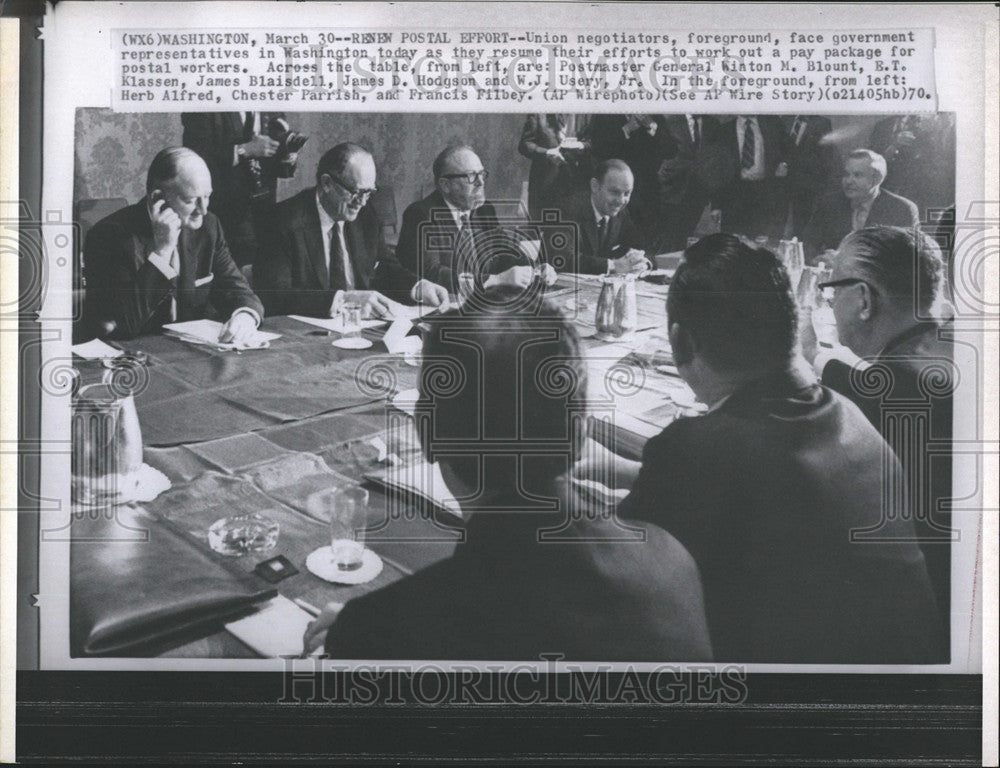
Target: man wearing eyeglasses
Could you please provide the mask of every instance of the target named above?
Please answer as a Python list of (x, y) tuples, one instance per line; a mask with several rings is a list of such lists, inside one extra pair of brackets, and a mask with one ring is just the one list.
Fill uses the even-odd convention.
[(377, 216), (366, 204), (376, 190), (376, 168), (371, 154), (358, 145), (343, 142), (325, 153), (318, 164), (315, 187), (303, 191), (280, 204), (255, 271), (255, 284), (268, 315), (297, 314), (318, 317), (334, 317), (344, 303), (359, 303), (365, 316), (391, 317), (394, 303), (411, 301), (437, 307), (447, 301), (447, 291), (403, 268), (385, 243)]
[(939, 510), (939, 501), (951, 498), (951, 459), (953, 392), (958, 383), (953, 346), (948, 337), (944, 296), (945, 268), (938, 244), (918, 231), (893, 227), (869, 227), (850, 234), (841, 243), (835, 259), (832, 279), (819, 287), (833, 290), (832, 304), (841, 346), (819, 347), (811, 323), (804, 323), (801, 349), (825, 384), (849, 398), (860, 408), (899, 457), (905, 474), (905, 491), (931, 579), (941, 613), (947, 616), (950, 594), (950, 514)]
[[(400, 262), (404, 267), (450, 291), (458, 294), (458, 274), (471, 273), (480, 286), (507, 285), (525, 288), (533, 282), (535, 271), (529, 259), (518, 248), (516, 235), (500, 228), (495, 207), (485, 199), (485, 184), (489, 176), (477, 154), (467, 145), (446, 148), (434, 161), (433, 168), (436, 190), (427, 197), (412, 204), (404, 212), (397, 252)], [(545, 264), (546, 282), (555, 281), (555, 271)]]

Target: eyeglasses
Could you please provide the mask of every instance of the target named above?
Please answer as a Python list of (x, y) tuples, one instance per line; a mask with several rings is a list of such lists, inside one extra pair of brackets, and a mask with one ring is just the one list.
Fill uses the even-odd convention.
[(359, 189), (350, 187), (335, 177), (330, 174), (329, 178), (349, 195), (350, 202), (359, 202), (366, 201), (379, 190), (377, 187), (366, 189)]
[(470, 185), (474, 185), (483, 184), (489, 177), (489, 172), (485, 170), (465, 173), (442, 174), (441, 178), (450, 179), (462, 179)]
[(816, 286), (818, 290), (823, 290), (827, 288), (835, 288), (858, 284), (863, 284), (867, 286), (874, 292), (874, 287), (865, 280), (857, 278), (845, 278), (833, 281), (820, 282)]

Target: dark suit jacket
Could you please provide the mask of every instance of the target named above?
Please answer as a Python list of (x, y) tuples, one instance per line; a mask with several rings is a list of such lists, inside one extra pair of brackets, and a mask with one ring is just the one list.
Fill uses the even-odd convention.
[[(852, 209), (849, 201), (839, 190), (819, 202), (804, 232), (804, 241), (808, 256), (812, 256), (826, 249), (835, 249), (843, 238), (852, 231)], [(865, 226), (883, 225), (910, 228), (918, 226), (919, 218), (917, 207), (913, 202), (881, 188), (871, 207)]]
[[(169, 320), (171, 283), (147, 258), (153, 251), (153, 236), (146, 201), (142, 200), (103, 219), (89, 231), (85, 245), (85, 265), (87, 280), (86, 307), (91, 323), (113, 321), (116, 325), (112, 338), (128, 338), (156, 331)], [(178, 321), (211, 317), (214, 312), (223, 320), (239, 307), (252, 308), (262, 316), (264, 309), (231, 257), (218, 219), (209, 212), (198, 230), (181, 229), (178, 244), (180, 263), (177, 292)]]
[[(251, 136), (244, 134), (244, 112), (222, 112), (217, 113), (182, 113), (183, 145), (197, 152), (205, 161), (212, 175), (213, 187), (210, 209), (225, 220), (230, 216), (244, 216), (249, 209), (255, 185), (247, 160), (233, 165), (234, 146), (250, 140)], [(294, 166), (280, 164), (277, 157), (260, 159), (262, 188), (273, 198), (277, 178), (293, 176)], [(260, 134), (267, 135), (268, 121), (284, 117), (284, 113), (260, 113)]]
[[(315, 188), (309, 188), (278, 204), (273, 224), (265, 234), (265, 245), (254, 268), (255, 289), (263, 301), (268, 315), (297, 314), (321, 317), (327, 317), (335, 294), (346, 286), (332, 283), (327, 267), (322, 231), (316, 204)], [(381, 227), (370, 205), (362, 208), (356, 220), (345, 223), (344, 235), (353, 269), (354, 287), (358, 290), (377, 290), (398, 301), (407, 302), (417, 276), (402, 267), (385, 243)]]
[(609, 218), (608, 229), (603, 250), (598, 248), (598, 230), (589, 192), (571, 199), (564, 212), (564, 219), (577, 224), (577, 253), (568, 259), (552, 259), (559, 270), (587, 274), (602, 274), (606, 272), (608, 260), (621, 257), (631, 248), (642, 249), (644, 244), (639, 232), (632, 222), (628, 207), (624, 208), (616, 216)]
[[(794, 235), (800, 237), (811, 216), (817, 200), (827, 195), (831, 189), (837, 189), (842, 165), (839, 152), (834, 144), (820, 141), (833, 130), (831, 121), (827, 117), (803, 115), (782, 118), (783, 128), (788, 138), (785, 157), (789, 167), (787, 183), (792, 210)], [(806, 123), (798, 144), (790, 133), (794, 127), (797, 116)]]
[(719, 125), (717, 119), (711, 116), (695, 115), (694, 117), (701, 120), (701, 142), (696, 146), (690, 134), (686, 114), (666, 116), (664, 123), (665, 134), (664, 139), (668, 141), (665, 158), (659, 170), (663, 201), (669, 204), (682, 204), (692, 195), (702, 200), (702, 208), (705, 201), (704, 196), (712, 190), (711, 180), (705, 176), (703, 165), (703, 149), (718, 141)]
[[(440, 284), (452, 292), (457, 292), (455, 265), (458, 228), (441, 192), (436, 190), (427, 197), (411, 204), (404, 212), (396, 254), (401, 265), (421, 277)], [(503, 272), (513, 266), (527, 264), (527, 259), (516, 248), (517, 235), (500, 227), (494, 206), (487, 202), (470, 214), (470, 220), (475, 246), (476, 264), (469, 264), (469, 271), (481, 276)]]
[(744, 386), (713, 411), (699, 417), (678, 419), (646, 444), (639, 478), (619, 509), (619, 516), (651, 521), (674, 535), (694, 557), (702, 575), (710, 633), (717, 662), (873, 663), (920, 663), (940, 659), (938, 619), (923, 557), (912, 537), (912, 524), (897, 518), (886, 522), (884, 531), (893, 543), (851, 542), (851, 531), (879, 522), (885, 485), (896, 480), (900, 467), (890, 455), (883, 469), (883, 441), (854, 405), (833, 391), (787, 373)]
[[(951, 498), (952, 473), (951, 458), (953, 391), (955, 384), (954, 351), (947, 326), (925, 321), (892, 340), (881, 353), (870, 361), (876, 367), (866, 375), (854, 374), (850, 366), (838, 360), (829, 361), (822, 372), (823, 383), (852, 400), (895, 451), (907, 476), (906, 482), (917, 508), (908, 511), (915, 516), (930, 577), (943, 614), (947, 616), (950, 599), (950, 540), (949, 536), (950, 512), (937, 509), (939, 502)], [(910, 438), (920, 435), (922, 440), (915, 445)], [(928, 479), (929, 491), (920, 485)], [(919, 429), (915, 423), (923, 421), (924, 427)], [(887, 386), (879, 386), (883, 378)]]
[(562, 515), (492, 514), (473, 516), (466, 525), (467, 541), (458, 545), (452, 557), (393, 584), (349, 602), (328, 633), (325, 650), (334, 658), (420, 659), (539, 660), (540, 654), (556, 653), (572, 660), (707, 660), (711, 657), (698, 574), (690, 556), (675, 539), (654, 526), (646, 526), (647, 541), (586, 541), (590, 538), (623, 538), (617, 521), (602, 518), (576, 521), (560, 535), (580, 539), (538, 543), (536, 529), (557, 526)]

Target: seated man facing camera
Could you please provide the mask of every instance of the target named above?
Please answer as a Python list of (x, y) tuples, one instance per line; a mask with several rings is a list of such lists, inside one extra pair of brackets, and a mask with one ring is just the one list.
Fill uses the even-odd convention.
[(265, 310), (231, 257), (219, 220), (207, 210), (213, 182), (205, 162), (192, 150), (178, 147), (161, 150), (152, 161), (147, 175), (146, 198), (101, 220), (89, 231), (85, 245), (85, 269), (87, 288), (85, 311), (89, 325), (102, 337), (124, 339), (159, 331), (162, 325), (177, 321), (202, 319), (214, 315), (226, 321), (218, 341), (240, 343), (250, 340)]
[[(480, 659), (537, 660), (542, 653), (556, 653), (575, 660), (710, 660), (698, 573), (689, 555), (673, 538), (651, 524), (633, 529), (583, 503), (575, 494), (568, 474), (583, 440), (577, 422), (585, 413), (586, 376), (578, 336), (553, 305), (539, 299), (535, 312), (516, 307), (522, 292), (505, 286), (478, 293), (454, 323), (443, 318), (433, 324), (424, 345), (425, 360), (437, 361), (422, 370), (416, 420), (426, 458), (440, 463), (441, 472), (467, 518), (465, 537), (450, 558), (347, 604), (338, 616), (330, 605), (305, 633), (307, 649), (323, 643), (330, 657), (381, 659)], [(442, 392), (434, 369), (443, 361), (455, 368), (463, 386)]]
[[(672, 282), (667, 302), (667, 323), (677, 369), (709, 412), (695, 418), (679, 418), (647, 443), (630, 495), (618, 506), (619, 517), (654, 522), (675, 536), (693, 555), (701, 574), (715, 660), (726, 662), (821, 663), (926, 663), (944, 660), (939, 645), (938, 618), (923, 555), (913, 539), (912, 521), (884, 503), (899, 480), (900, 467), (872, 426), (852, 402), (818, 383), (797, 351), (797, 310), (787, 274), (773, 252), (748, 246), (735, 236), (717, 233), (688, 248)], [(615, 468), (625, 477), (639, 465), (619, 460)], [(879, 540), (864, 540), (864, 529), (879, 528)]]

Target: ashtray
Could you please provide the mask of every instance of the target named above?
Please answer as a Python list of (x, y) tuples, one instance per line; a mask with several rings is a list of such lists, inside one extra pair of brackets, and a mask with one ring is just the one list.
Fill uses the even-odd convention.
[(235, 515), (217, 520), (208, 530), (208, 540), (211, 547), (215, 552), (228, 556), (240, 556), (251, 553), (260, 554), (269, 552), (276, 546), (279, 534), (279, 523), (257, 513)]
[(133, 352), (123, 352), (123, 354), (112, 357), (106, 357), (101, 359), (102, 366), (107, 369), (113, 369), (138, 365), (146, 365), (148, 362), (148, 354), (142, 351), (137, 351)]

